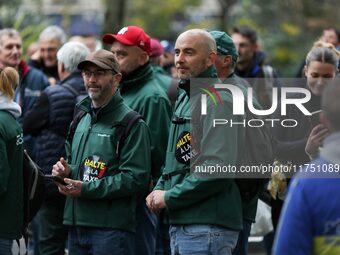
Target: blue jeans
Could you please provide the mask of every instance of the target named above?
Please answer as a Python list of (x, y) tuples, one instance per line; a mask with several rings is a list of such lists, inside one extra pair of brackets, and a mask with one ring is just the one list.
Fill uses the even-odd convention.
[(13, 240), (9, 239), (6, 239), (0, 238), (0, 254), (3, 255), (12, 255), (12, 246)]
[(248, 253), (248, 239), (250, 235), (251, 228), (252, 222), (251, 222), (247, 220), (243, 220), (243, 230), (239, 232), (239, 237), (234, 252), (233, 250), (233, 255), (247, 255)]
[(109, 229), (109, 228), (80, 227), (79, 227), (71, 227), (69, 230), (68, 247), (70, 255), (91, 255), (89, 254), (98, 255), (134, 255), (134, 250), (135, 234), (127, 231)]
[(239, 231), (230, 230), (225, 228), (213, 225), (171, 225), (169, 231), (170, 235), (171, 255), (191, 255), (195, 254), (206, 255), (231, 255), (233, 250), (235, 247), (237, 242)]

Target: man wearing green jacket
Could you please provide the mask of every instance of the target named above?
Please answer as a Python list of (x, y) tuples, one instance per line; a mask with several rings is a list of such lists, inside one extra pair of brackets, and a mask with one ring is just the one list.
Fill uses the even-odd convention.
[[(242, 89), (243, 93), (245, 94), (245, 98), (247, 98), (247, 89), (250, 85), (243, 79), (235, 74), (234, 71), (238, 57), (237, 49), (230, 36), (228, 36), (225, 32), (219, 31), (210, 31), (210, 33), (215, 40), (217, 47), (217, 57), (215, 63), (219, 79), (221, 79), (222, 83), (235, 85)], [(234, 251), (233, 250), (233, 255), (248, 255), (248, 239), (250, 235), (251, 225), (255, 220), (257, 205), (259, 194), (258, 194), (249, 201), (242, 200), (243, 228), (240, 232), (238, 242), (236, 247)], [(252, 99), (255, 104), (256, 108), (262, 109), (255, 96)]]
[[(135, 26), (128, 26), (123, 28), (116, 34), (105, 34), (102, 41), (107, 44), (112, 44), (111, 50), (117, 57), (123, 75), (119, 89), (125, 103), (134, 110), (141, 114), (149, 127), (151, 132), (151, 143), (152, 147), (151, 152), (152, 157), (151, 166), (152, 180), (156, 183), (161, 173), (161, 168), (164, 164), (170, 121), (172, 114), (172, 108), (167, 95), (161, 85), (161, 80), (165, 78), (157, 77), (155, 72), (151, 65), (149, 58), (151, 51), (151, 46), (150, 37), (146, 34), (142, 28)], [(137, 229), (136, 254), (141, 255), (155, 255), (156, 243), (157, 217), (149, 211), (143, 198), (137, 209), (137, 216), (138, 224)]]
[(171, 250), (172, 254), (231, 254), (237, 242), (239, 232), (242, 228), (242, 204), (239, 190), (231, 174), (225, 178), (217, 178), (213, 175), (208, 176), (189, 172), (190, 165), (201, 167), (235, 165), (239, 154), (244, 147), (244, 128), (238, 124), (227, 129), (221, 126), (213, 127), (212, 123), (213, 119), (232, 119), (235, 123), (241, 120), (237, 117), (232, 115), (232, 99), (230, 93), (219, 92), (221, 104), (216, 106), (208, 99), (207, 104), (207, 113), (200, 124), (201, 133), (195, 133), (196, 126), (191, 132), (190, 120), (195, 120), (194, 109), (190, 108), (193, 102), (201, 99), (201, 89), (207, 89), (212, 84), (205, 82), (190, 84), (193, 78), (212, 78), (216, 77), (214, 66), (216, 55), (216, 43), (209, 33), (200, 29), (192, 29), (181, 34), (177, 39), (175, 47), (175, 62), (179, 77), (181, 80), (179, 85), (182, 90), (176, 104), (173, 122), (170, 128), (166, 161), (162, 176), (159, 180), (154, 190), (147, 198), (147, 204), (152, 211), (157, 212), (164, 208), (168, 211), (170, 226)]
[(134, 254), (133, 244), (135, 239), (136, 223), (136, 207), (138, 198), (147, 190), (150, 173), (150, 136), (148, 128), (144, 121), (140, 120), (133, 125), (122, 147), (116, 134), (118, 125), (131, 110), (124, 102), (117, 89), (122, 76), (119, 69), (119, 65), (113, 53), (105, 50), (98, 50), (90, 55), (86, 60), (79, 63), (78, 68), (82, 70), (85, 86), (89, 96), (83, 100), (77, 105), (85, 114), (80, 120), (70, 144), (66, 142), (67, 162), (62, 157), (53, 167), (52, 174), (64, 178), (66, 185), (58, 184), (59, 192), (67, 196), (64, 214), (64, 224), (69, 226), (69, 241), (68, 245), (70, 254), (86, 254), (90, 251), (94, 254), (115, 254), (119, 255)]

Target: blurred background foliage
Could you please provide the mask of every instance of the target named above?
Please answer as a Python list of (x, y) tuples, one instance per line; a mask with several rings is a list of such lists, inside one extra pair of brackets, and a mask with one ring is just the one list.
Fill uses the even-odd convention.
[[(96, 34), (99, 38), (104, 33), (115, 33), (122, 27), (126, 25), (140, 25), (153, 37), (174, 41), (179, 33), (187, 29), (196, 27), (210, 29), (219, 29), (227, 32), (235, 26), (246, 25), (250, 26), (256, 30), (261, 41), (261, 46), (267, 53), (269, 62), (278, 70), (280, 75), (286, 77), (293, 76), (309, 49), (320, 36), (323, 29), (330, 26), (339, 26), (340, 17), (339, 12), (340, 0), (286, 0), (282, 1), (252, 0), (169, 0), (165, 1), (153, 0), (90, 0), (102, 5), (101, 31)], [(13, 27), (19, 30), (23, 36), (24, 42), (24, 48), (36, 39), (43, 28), (52, 22), (50, 18), (43, 14), (43, 8), (44, 2), (62, 5), (61, 11), (62, 21), (60, 25), (64, 27), (65, 32), (72, 21), (70, 17), (69, 7), (76, 4), (82, 0), (29, 0), (37, 3), (37, 10), (33, 13), (18, 12), (18, 8), (24, 0), (0, 0), (0, 20), (3, 27)]]

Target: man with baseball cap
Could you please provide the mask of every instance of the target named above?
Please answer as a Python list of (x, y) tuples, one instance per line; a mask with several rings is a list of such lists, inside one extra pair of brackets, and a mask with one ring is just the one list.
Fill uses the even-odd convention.
[[(234, 72), (235, 66), (237, 62), (238, 56), (237, 50), (233, 42), (231, 37), (224, 32), (220, 31), (210, 31), (210, 33), (215, 40), (217, 48), (217, 56), (215, 64), (219, 77), (223, 83), (228, 84), (232, 84), (237, 86), (242, 89), (246, 97), (247, 94), (247, 87), (250, 86), (245, 80), (238, 76)], [(256, 211), (259, 194), (249, 201), (242, 201), (243, 224), (243, 228), (240, 232), (237, 244), (233, 252), (233, 255), (246, 255), (248, 248), (248, 238), (250, 234), (251, 226), (252, 222), (255, 222)], [(253, 98), (254, 106), (260, 110), (261, 107), (256, 98)]]
[[(151, 169), (152, 179), (156, 182), (161, 173), (161, 168), (164, 163), (165, 159), (170, 120), (172, 113), (171, 105), (165, 92), (161, 87), (159, 79), (157, 78), (149, 60), (149, 56), (151, 53), (151, 48), (150, 37), (146, 34), (142, 28), (135, 26), (128, 26), (123, 28), (116, 34), (105, 34), (102, 41), (107, 44), (112, 44), (111, 50), (116, 56), (120, 65), (120, 70), (123, 76), (120, 82), (120, 92), (126, 104), (134, 110), (141, 114), (149, 127), (151, 132), (151, 143), (152, 147), (151, 152), (152, 156)], [(136, 254), (155, 254), (157, 218), (146, 206), (143, 198), (137, 209), (137, 222), (138, 220), (136, 243)], [(148, 194), (146, 190), (145, 196)]]
[(80, 111), (84, 112), (75, 129), (73, 137), (69, 137), (66, 143), (67, 159), (61, 158), (53, 167), (52, 174), (63, 178), (65, 185), (57, 183), (60, 193), (66, 195), (66, 201), (64, 213), (64, 224), (69, 226), (69, 239), (68, 246), (70, 254), (115, 254), (119, 255), (134, 254), (134, 246), (136, 226), (136, 215), (135, 210), (138, 198), (147, 189), (150, 172), (150, 132), (144, 121), (140, 119), (134, 122), (125, 139), (123, 145), (118, 135), (119, 129), (128, 115), (132, 111), (124, 102), (117, 89), (122, 76), (117, 60), (112, 52), (104, 50), (98, 50), (91, 54), (83, 61), (78, 64), (78, 68), (82, 71), (85, 86), (88, 96), (77, 105)]

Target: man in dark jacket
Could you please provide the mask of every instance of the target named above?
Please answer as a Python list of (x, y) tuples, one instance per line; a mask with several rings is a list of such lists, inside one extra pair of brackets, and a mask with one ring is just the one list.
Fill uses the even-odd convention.
[(38, 42), (39, 46), (38, 50), (32, 55), (28, 62), (29, 65), (38, 69), (42, 71), (48, 78), (50, 84), (53, 85), (59, 81), (58, 70), (57, 56), (57, 52), (60, 48), (66, 41), (66, 35), (64, 31), (58, 26), (53, 25), (47, 27), (40, 33)]
[(53, 167), (52, 173), (63, 178), (67, 185), (58, 184), (60, 192), (67, 196), (64, 213), (64, 224), (69, 226), (69, 254), (75, 254), (99, 254), (133, 255), (136, 226), (136, 207), (141, 195), (147, 188), (150, 175), (150, 132), (144, 121), (140, 119), (134, 123), (123, 144), (117, 136), (118, 128), (122, 126), (122, 121), (132, 110), (124, 102), (117, 89), (122, 76), (120, 72), (119, 65), (113, 53), (105, 50), (99, 50), (90, 54), (88, 58), (79, 64), (78, 68), (83, 70), (84, 84), (89, 95), (76, 106), (86, 114), (79, 121), (73, 137), (66, 143), (67, 163), (62, 157)]
[(251, 86), (252, 86), (261, 106), (265, 109), (269, 109), (272, 104), (272, 88), (278, 86), (276, 78), (277, 76), (275, 70), (270, 66), (265, 63), (266, 55), (259, 47), (256, 31), (250, 28), (251, 27), (241, 26), (243, 27), (233, 28), (231, 35), (233, 41), (237, 49), (238, 53), (238, 58), (236, 66), (235, 73), (239, 76), (243, 78), (247, 78)]
[[(153, 181), (156, 183), (161, 173), (161, 168), (164, 163), (166, 152), (167, 140), (172, 109), (166, 93), (160, 84), (161, 77), (157, 77), (155, 72), (151, 65), (149, 58), (151, 51), (150, 37), (146, 34), (142, 28), (135, 26), (128, 26), (123, 28), (116, 34), (107, 34), (103, 36), (103, 43), (112, 44), (111, 50), (117, 57), (123, 76), (120, 85), (120, 91), (125, 103), (134, 110), (141, 114), (149, 127), (151, 131), (152, 143), (152, 167), (151, 171)], [(157, 225), (157, 220), (154, 214), (149, 211), (145, 204), (144, 198), (137, 209), (138, 224), (137, 231), (136, 254), (155, 254), (156, 240), (155, 236)], [(146, 191), (145, 196), (149, 192)]]
[[(44, 90), (32, 109), (27, 113), (23, 127), (24, 132), (37, 137), (36, 150), (37, 148), (36, 160), (37, 164), (41, 167), (45, 174), (51, 174), (51, 170), (54, 163), (61, 157), (65, 157), (65, 141), (69, 126), (73, 118), (75, 105), (77, 100), (77, 95), (82, 93), (85, 90), (81, 73), (77, 70), (77, 65), (86, 58), (89, 52), (86, 46), (80, 43), (71, 42), (64, 45), (57, 53), (61, 85), (50, 86)], [(63, 214), (63, 210), (65, 202), (65, 197), (59, 194), (57, 187), (52, 180), (46, 180), (46, 196), (43, 205), (38, 214), (39, 222), (39, 248), (40, 254), (57, 255), (63, 253), (68, 230), (62, 225)]]
[[(167, 156), (162, 175), (153, 191), (147, 198), (147, 204), (155, 213), (166, 208), (169, 216), (170, 227), (171, 249), (172, 254), (231, 254), (236, 245), (239, 233), (242, 228), (242, 206), (240, 193), (231, 173), (221, 178), (214, 175), (206, 175), (195, 170), (202, 167), (211, 168), (219, 166), (235, 165), (239, 154), (243, 150), (245, 132), (242, 126), (233, 126), (226, 129), (222, 126), (213, 127), (213, 119), (229, 118), (238, 123), (242, 118), (232, 115), (232, 99), (229, 93), (219, 92), (220, 105), (215, 106), (211, 100), (207, 101), (207, 115), (200, 117), (193, 114), (195, 106), (194, 102), (199, 102), (201, 98), (201, 91), (209, 89), (211, 82), (217, 82), (214, 66), (216, 55), (216, 44), (214, 38), (206, 31), (199, 29), (193, 29), (180, 34), (175, 44), (175, 62), (179, 77), (181, 81), (179, 86), (182, 90), (177, 100), (173, 123), (171, 125), (168, 143)], [(190, 120), (194, 121), (200, 119), (199, 125), (190, 125)], [(193, 173), (190, 173), (190, 166), (194, 166)], [(201, 78), (194, 83), (192, 78)]]

